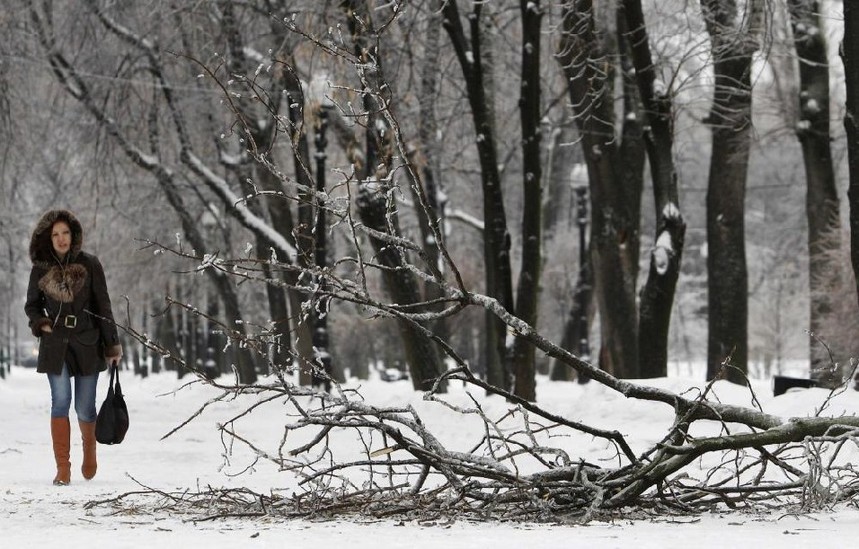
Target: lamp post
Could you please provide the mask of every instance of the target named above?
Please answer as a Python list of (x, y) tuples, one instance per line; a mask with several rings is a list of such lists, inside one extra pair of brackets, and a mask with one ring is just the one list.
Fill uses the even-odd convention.
[[(314, 258), (315, 268), (321, 272), (327, 265), (326, 212), (323, 198), (326, 187), (325, 175), (327, 155), (327, 138), (326, 134), (330, 111), (334, 107), (327, 101), (323, 101), (319, 107), (318, 125), (314, 140), (316, 167), (316, 216), (314, 226)], [(323, 371), (327, 374), (325, 377), (313, 375), (313, 386), (324, 386), (326, 390), (330, 390), (330, 377), (332, 373), (327, 321), (328, 299), (323, 295), (317, 304), (314, 318), (313, 347), (317, 350), (318, 360)], [(320, 276), (317, 285), (320, 291), (324, 293), (326, 289), (325, 278)]]
[[(195, 366), (203, 371), (204, 375), (209, 379), (216, 379), (220, 374), (220, 368), (215, 351), (219, 346), (218, 338), (212, 321), (205, 318), (205, 334), (201, 333), (196, 339), (197, 343)], [(200, 221), (205, 231), (207, 243), (213, 242), (219, 223), (214, 205), (209, 205), (202, 215)], [(218, 317), (220, 308), (217, 294), (211, 287), (211, 282), (206, 293), (206, 314), (211, 320)], [(202, 326), (199, 319), (196, 321), (197, 331), (201, 331)]]
[[(588, 321), (588, 308), (586, 303), (589, 287), (587, 248), (588, 194), (588, 186), (586, 182), (581, 182), (572, 186), (575, 194), (576, 208), (576, 217), (579, 233), (579, 279), (576, 299), (579, 305), (579, 311), (580, 337), (578, 351), (579, 358), (586, 362), (590, 362), (589, 328)], [(581, 385), (590, 381), (590, 377), (579, 373), (578, 380)]]

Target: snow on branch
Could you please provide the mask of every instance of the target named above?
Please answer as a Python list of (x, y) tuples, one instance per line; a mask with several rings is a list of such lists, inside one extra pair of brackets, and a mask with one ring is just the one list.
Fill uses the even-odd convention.
[(226, 181), (215, 173), (191, 151), (185, 150), (182, 155), (183, 161), (194, 173), (201, 177), (208, 187), (228, 206), (227, 210), (248, 229), (255, 233), (263, 236), (284, 255), (290, 262), (294, 262), (297, 257), (297, 251), (283, 236), (261, 218), (253, 213), (247, 205), (246, 201), (254, 196), (240, 197), (233, 192)]

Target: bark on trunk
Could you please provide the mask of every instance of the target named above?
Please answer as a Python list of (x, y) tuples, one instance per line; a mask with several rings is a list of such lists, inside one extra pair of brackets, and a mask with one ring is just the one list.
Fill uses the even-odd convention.
[(851, 239), (851, 261), (856, 284), (859, 291), (859, 7), (853, 2), (844, 2), (844, 37), (842, 42), (841, 55), (845, 70), (846, 92), (846, 109), (844, 124), (847, 136), (849, 177), (848, 196)]
[[(380, 113), (383, 107), (375, 99), (374, 94), (366, 93), (363, 98), (365, 110), (367, 114), (365, 159), (362, 164), (356, 165), (361, 181), (356, 205), (362, 222), (370, 229), (396, 237), (400, 235), (396, 213), (387, 198), (387, 186), (391, 184), (391, 144), (387, 141), (393, 132), (379, 130), (386, 125)], [(421, 327), (402, 319), (396, 319), (404, 345), (405, 357), (409, 365), (413, 385), (416, 390), (428, 390), (443, 371), (443, 364), (438, 350), (433, 341), (425, 335)], [(370, 241), (376, 253), (376, 260), (383, 267), (381, 271), (384, 285), (393, 302), (401, 306), (415, 305), (422, 301), (416, 277), (406, 267), (408, 260), (402, 249), (376, 237), (371, 237)], [(367, 34), (372, 28), (372, 21), (365, 0), (345, 0), (342, 5), (347, 12), (349, 29), (354, 42), (354, 53), (361, 63), (373, 66), (372, 70), (362, 71), (363, 85), (376, 93), (381, 93), (382, 74), (383, 70), (379, 53), (368, 38)], [(415, 307), (408, 310), (414, 313)], [(439, 389), (444, 390), (444, 384)]]
[(639, 326), (639, 364), (641, 378), (667, 376), (668, 342), (671, 313), (680, 267), (685, 231), (685, 222), (680, 214), (676, 171), (673, 159), (673, 134), (670, 90), (658, 93), (655, 87), (656, 66), (653, 62), (642, 8), (640, 0), (624, 0), (624, 11), (628, 32), (628, 41), (647, 124), (649, 129), (643, 135), (651, 170), (657, 221), (656, 232), (647, 281), (641, 295)]
[[(799, 63), (800, 90), (799, 95), (799, 121), (796, 129), (802, 148), (807, 186), (806, 212), (808, 223), (809, 278), (810, 292), (810, 331), (824, 338), (837, 360), (845, 360), (849, 342), (839, 341), (836, 333), (827, 333), (826, 327), (833, 327), (838, 324), (832, 304), (834, 290), (839, 287), (842, 274), (837, 257), (841, 244), (839, 201), (832, 157), (829, 114), (829, 71), (826, 40), (817, 0), (790, 0), (788, 4), (795, 47)], [(829, 353), (816, 339), (812, 338), (810, 348), (810, 373), (812, 378), (828, 387), (841, 383), (840, 374), (831, 368)]]
[[(541, 215), (542, 207), (542, 164), (540, 156), (541, 147), (540, 70), (540, 54), (542, 10), (539, 0), (520, 0), (522, 22), (521, 81), (520, 115), (522, 132), (523, 172), (522, 258), (516, 298), (516, 316), (536, 328), (538, 313), (539, 284), (541, 273), (542, 251)], [(514, 394), (528, 401), (536, 401), (536, 382), (535, 347), (523, 338), (516, 338), (513, 349), (512, 360), (515, 378)]]
[[(594, 3), (589, 0), (566, 0), (563, 4), (561, 34), (557, 56), (568, 81), (568, 89), (581, 136), (589, 176), (592, 218), (591, 245), (596, 297), (600, 319), (602, 346), (599, 355), (599, 366), (618, 377), (636, 377), (638, 373), (637, 307), (635, 297), (637, 261), (630, 261), (629, 247), (638, 237), (638, 213), (633, 211), (637, 199), (636, 190), (624, 186), (617, 137), (614, 124), (612, 81), (615, 73), (611, 56), (617, 53), (617, 44), (599, 42), (595, 28)], [(613, 33), (605, 32), (600, 36), (613, 39)]]
[[(268, 104), (240, 99), (233, 103), (246, 120), (248, 136), (247, 152), (255, 153), (255, 158), (249, 159), (247, 167), (239, 168), (238, 178), (246, 196), (254, 192), (248, 181), (248, 175), (266, 190), (283, 191), (282, 182), (262, 160), (267, 160), (272, 153), (277, 135), (276, 125), (258, 122), (279, 113), (281, 106), (281, 88), (287, 90), (287, 107), (292, 131), (289, 136), (294, 154), (296, 179), (307, 186), (311, 178), (305, 161), (309, 156), (300, 110), (291, 106), (297, 103), (295, 97), (301, 93), (299, 84), (291, 71), (280, 65), (277, 77), (272, 80), (272, 88), (267, 97), (275, 98)], [(266, 291), (275, 335), (274, 362), (284, 368), (292, 366), (289, 306), (287, 300), (291, 301), (296, 337), (296, 353), (300, 364), (312, 360), (311, 330), (299, 312), (302, 299), (296, 290), (266, 284)], [(302, 233), (301, 218), (296, 232), (287, 201), (275, 199), (250, 201), (249, 208), (264, 219), (266, 213), (278, 232), (294, 244), (300, 252), (297, 261), (301, 262), (306, 259), (307, 239), (298, 238), (295, 233)], [(222, 24), (228, 39), (230, 55), (229, 60), (231, 74), (243, 75), (252, 71), (245, 53), (245, 45), (238, 28), (232, 2), (222, 2)], [(263, 235), (257, 235), (257, 249), (260, 258), (270, 255), (268, 242)], [(294, 285), (298, 282), (294, 273), (288, 269), (281, 275), (287, 284)], [(272, 26), (273, 33), (280, 33), (280, 40), (285, 40), (283, 25)], [(301, 368), (300, 382), (308, 384), (307, 368)], [(269, 278), (273, 273), (269, 266), (263, 266), (264, 271)], [(264, 214), (261, 203), (266, 205)]]
[[(513, 312), (514, 306), (510, 257), (510, 243), (504, 206), (492, 108), (487, 92), (484, 71), (481, 32), (481, 21), (482, 3), (475, 3), (473, 13), (469, 16), (470, 40), (465, 35), (456, 2), (447, 2), (443, 9), (443, 25), (450, 37), (465, 80), (469, 104), (475, 129), (483, 195), (484, 233), (484, 264), (487, 295), (496, 298), (508, 312)], [(510, 375), (506, 347), (506, 326), (488, 311), (485, 316), (487, 327), (487, 342), (486, 355), (487, 381), (491, 384), (505, 389), (510, 387)]]
[[(715, 0), (704, 0), (701, 4), (706, 26), (711, 39), (715, 78), (714, 98), (708, 122), (711, 126), (713, 141), (707, 197), (708, 287), (708, 307), (709, 321), (707, 378), (719, 375), (735, 383), (744, 383), (748, 366), (748, 277), (745, 252), (744, 225), (744, 198), (752, 129), (751, 108), (752, 101), (751, 70), (752, 57), (759, 46), (757, 42), (763, 26), (762, 0), (752, 0), (749, 5), (748, 29), (735, 26), (737, 11), (736, 5)], [(722, 364), (728, 361), (730, 365), (722, 371)]]
[[(162, 189), (168, 197), (168, 201), (179, 216), (184, 234), (195, 250), (207, 250), (206, 241), (198, 229), (197, 222), (190, 215), (178, 190), (171, 174), (159, 171), (156, 175)], [(235, 291), (231, 281), (225, 274), (213, 269), (206, 269), (205, 271), (224, 305), (225, 324), (244, 336), (246, 332), (240, 309), (238, 296)], [(248, 384), (256, 382), (257, 374), (254, 359), (247, 348), (239, 348), (236, 352), (236, 369), (241, 383)]]

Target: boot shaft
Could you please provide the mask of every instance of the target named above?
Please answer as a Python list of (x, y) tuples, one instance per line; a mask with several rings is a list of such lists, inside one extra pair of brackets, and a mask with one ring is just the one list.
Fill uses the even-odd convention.
[(83, 422), (79, 421), (79, 425), (81, 433), (83, 450), (83, 460), (81, 470), (83, 477), (88, 480), (92, 479), (95, 475), (97, 470), (97, 465), (96, 450), (97, 446), (95, 432), (95, 422)]
[(67, 485), (70, 481), (70, 425), (68, 417), (61, 417), (57, 418), (51, 417), (51, 433), (57, 472), (54, 480), (54, 484), (61, 485)]

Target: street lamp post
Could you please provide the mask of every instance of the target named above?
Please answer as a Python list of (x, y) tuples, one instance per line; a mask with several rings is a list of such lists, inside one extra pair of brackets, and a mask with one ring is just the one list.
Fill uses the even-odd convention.
[[(323, 198), (326, 186), (325, 174), (327, 155), (327, 139), (326, 132), (328, 127), (329, 113), (333, 106), (324, 100), (320, 107), (318, 125), (314, 141), (316, 166), (316, 217), (314, 227), (314, 261), (316, 269), (321, 270), (326, 266), (327, 243), (326, 236), (326, 212)], [(325, 378), (313, 375), (313, 386), (324, 386), (326, 390), (330, 390), (330, 377), (332, 373), (327, 321), (327, 312), (328, 300), (323, 295), (318, 303), (314, 317), (313, 345), (317, 352), (321, 368), (327, 374)], [(325, 292), (325, 282), (324, 277), (320, 277), (317, 284), (321, 292)]]
[[(210, 284), (206, 294), (206, 313), (208, 317), (203, 325), (197, 318), (196, 329), (199, 333), (196, 339), (197, 343), (195, 365), (209, 379), (215, 379), (221, 374), (215, 349), (219, 347), (218, 338), (215, 327), (211, 319), (218, 318), (220, 311), (218, 296)], [(219, 223), (214, 206), (210, 205), (203, 213), (200, 222), (205, 231), (207, 243), (213, 243)]]
[[(589, 290), (589, 282), (587, 258), (587, 239), (588, 203), (588, 187), (586, 183), (574, 185), (576, 204), (577, 222), (579, 233), (579, 276), (577, 298), (579, 309), (580, 336), (578, 352), (579, 358), (586, 362), (590, 362), (589, 328), (588, 323), (588, 308), (585, 300)], [(579, 373), (578, 380), (581, 385), (590, 381), (590, 377)]]

